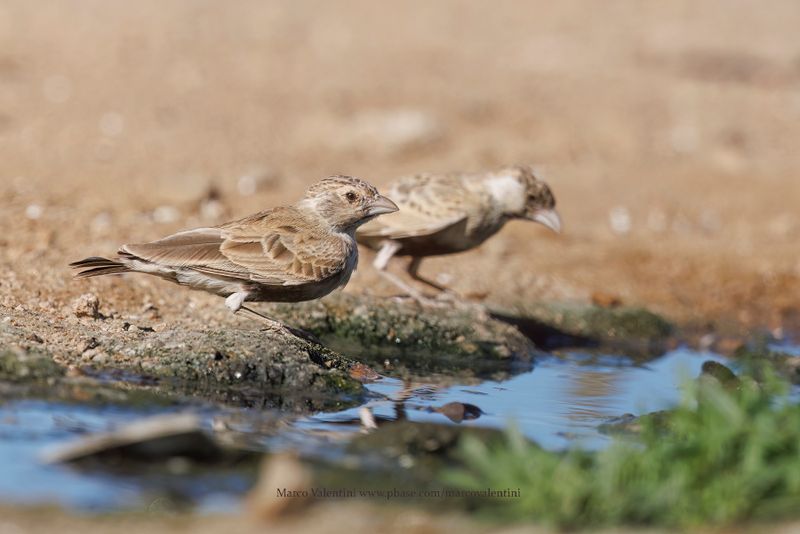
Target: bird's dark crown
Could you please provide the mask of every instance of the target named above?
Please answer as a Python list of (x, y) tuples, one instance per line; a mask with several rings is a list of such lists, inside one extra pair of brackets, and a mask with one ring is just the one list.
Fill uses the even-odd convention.
[(367, 195), (367, 196), (376, 198), (379, 194), (377, 189), (373, 186), (365, 181), (355, 177), (344, 175), (334, 175), (323, 179), (309, 187), (306, 193), (306, 198), (312, 198), (332, 192), (341, 192), (350, 189)]

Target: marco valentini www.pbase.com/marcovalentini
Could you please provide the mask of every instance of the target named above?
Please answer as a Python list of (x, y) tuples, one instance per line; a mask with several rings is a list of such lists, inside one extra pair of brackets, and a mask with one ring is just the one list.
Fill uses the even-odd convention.
[(291, 490), (287, 488), (276, 488), (277, 497), (289, 498), (384, 498), (388, 500), (396, 498), (451, 498), (474, 497), (501, 498), (520, 498), (521, 492), (520, 488), (497, 490), (488, 488), (484, 490), (438, 489), (428, 489), (420, 490), (392, 488), (385, 490), (340, 488), (336, 489), (322, 488), (312, 488), (308, 490)]

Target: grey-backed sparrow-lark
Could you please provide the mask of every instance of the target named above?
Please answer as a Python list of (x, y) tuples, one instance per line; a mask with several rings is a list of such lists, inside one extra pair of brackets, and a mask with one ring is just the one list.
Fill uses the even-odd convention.
[(283, 325), (242, 305), (248, 301), (295, 302), (317, 299), (346, 284), (357, 264), (358, 252), (354, 234), (358, 227), (380, 215), (398, 211), (395, 203), (380, 194), (375, 187), (359, 179), (347, 176), (332, 176), (312, 185), (301, 200), (293, 206), (272, 208), (250, 216), (218, 226), (183, 231), (149, 243), (122, 245), (114, 259), (91, 257), (69, 264), (80, 271), (75, 276), (81, 278), (128, 272), (137, 272), (155, 275), (173, 282), (226, 297), (225, 304), (233, 312), (243, 309), (264, 319), (274, 328)]
[(373, 264), (381, 274), (408, 294), (420, 300), (425, 300), (419, 292), (385, 269), (393, 256), (408, 256), (412, 258), (407, 269), (411, 277), (440, 291), (446, 289), (418, 275), (418, 270), (423, 257), (462, 252), (478, 246), (501, 229), (506, 222), (512, 219), (524, 219), (540, 223), (556, 232), (561, 231), (561, 220), (555, 208), (555, 199), (548, 185), (536, 177), (532, 169), (526, 166), (513, 166), (495, 172), (476, 174), (422, 174), (402, 178), (391, 186), (388, 193), (400, 208), (398, 212), (360, 227), (356, 234), (358, 242), (378, 251)]

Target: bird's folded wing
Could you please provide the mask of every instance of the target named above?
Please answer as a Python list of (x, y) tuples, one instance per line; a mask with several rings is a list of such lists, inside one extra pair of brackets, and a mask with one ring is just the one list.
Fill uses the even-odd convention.
[[(199, 228), (177, 233), (156, 241), (147, 243), (123, 245), (118, 252), (121, 257), (131, 256), (157, 264), (170, 267), (182, 267), (213, 266), (224, 268), (224, 263), (228, 261), (220, 252), (220, 247), (225, 238), (220, 228)], [(232, 270), (236, 270), (235, 266)]]
[(459, 181), (453, 177), (445, 175), (417, 175), (401, 179), (386, 193), (400, 208), (398, 212), (382, 216), (367, 223), (358, 230), (357, 235), (361, 237), (383, 237), (397, 239), (429, 235), (437, 233), (464, 222), (468, 215), (469, 199)]
[(204, 228), (182, 232), (151, 243), (124, 245), (119, 252), (122, 256), (128, 255), (161, 265), (172, 267), (185, 267), (214, 276), (228, 277), (274, 285), (295, 285), (325, 278), (343, 268), (346, 260), (343, 244), (336, 236), (302, 235), (292, 226), (247, 228), (243, 225), (232, 225), (222, 228)]
[(266, 284), (285, 285), (295, 285), (324, 280), (345, 268), (348, 254), (344, 243), (338, 236), (319, 233), (299, 232), (294, 226), (276, 227), (273, 232), (266, 235), (249, 235), (245, 233), (231, 232), (220, 248), (220, 252), (233, 263), (247, 269), (251, 280)]

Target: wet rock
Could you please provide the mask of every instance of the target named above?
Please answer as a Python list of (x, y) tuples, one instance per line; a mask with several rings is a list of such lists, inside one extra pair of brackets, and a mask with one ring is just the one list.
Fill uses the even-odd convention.
[(547, 348), (557, 348), (563, 346), (583, 346), (597, 344), (620, 344), (634, 350), (638, 347), (656, 349), (667, 340), (674, 330), (671, 323), (659, 315), (643, 308), (588, 305), (575, 303), (536, 303), (520, 305), (512, 309), (500, 310), (493, 310), (493, 315), (516, 325), (540, 346)]
[(104, 344), (105, 351), (112, 356), (104, 367), (157, 377), (161, 387), (231, 402), (272, 404), (287, 402), (291, 405), (306, 404), (308, 409), (332, 408), (346, 402), (354, 402), (363, 394), (363, 386), (359, 378), (366, 373), (359, 363), (311, 341), (280, 331), (243, 330), (230, 328), (202, 332), (171, 329), (160, 332), (151, 332), (145, 337), (134, 340), (111, 336)]
[(45, 455), (44, 461), (48, 463), (62, 463), (83, 461), (91, 459), (105, 461), (136, 461), (143, 462), (164, 461), (175, 457), (179, 457), (201, 462), (217, 462), (229, 456), (239, 454), (222, 448), (210, 435), (204, 431), (198, 417), (190, 414), (171, 414), (148, 418), (126, 425), (112, 432), (90, 435), (52, 450)]
[[(658, 430), (667, 430), (671, 422), (672, 410), (662, 410), (637, 416), (628, 413), (610, 419), (598, 426), (599, 432), (607, 434), (639, 434), (643, 429), (647, 425)], [(730, 392), (740, 391), (744, 388), (758, 387), (754, 381), (748, 377), (739, 377), (728, 367), (716, 361), (708, 360), (702, 364), (700, 375), (696, 378), (700, 386), (704, 386), (712, 383)], [(705, 398), (704, 390), (701, 388), (697, 397), (699, 402), (703, 402)]]
[[(363, 383), (380, 378), (375, 368), (398, 375), (429, 376), (439, 374), (500, 378), (529, 369), (536, 350), (533, 344), (514, 327), (492, 319), (480, 305), (452, 303), (423, 307), (412, 301), (342, 295), (301, 305), (272, 306), (270, 313), (294, 326), (304, 328), (324, 340), (324, 345), (283, 331), (260, 330), (257, 322), (199, 328), (202, 323), (174, 324), (156, 329), (143, 325), (136, 326), (121, 318), (80, 323), (73, 315), (61, 326), (63, 335), (51, 336), (44, 347), (31, 341), (20, 349), (28, 351), (45, 349), (65, 367), (72, 366), (83, 376), (124, 381), (136, 386), (155, 388), (165, 394), (190, 395), (237, 405), (278, 407), (298, 411), (337, 409), (358, 404), (364, 393)], [(24, 338), (27, 332), (53, 328), (42, 315), (23, 310), (14, 314), (20, 326), (9, 323), (0, 325), (0, 346)]]
[(439, 413), (445, 416), (453, 422), (458, 423), (465, 421), (474, 420), (480, 417), (484, 412), (477, 406), (468, 403), (454, 402), (450, 402), (438, 407), (430, 407), (431, 412)]
[(512, 326), (493, 319), (482, 306), (455, 302), (426, 307), (407, 298), (403, 300), (339, 294), (318, 301), (296, 305), (274, 305), (274, 316), (312, 332), (334, 348), (363, 360), (376, 367), (380, 366), (395, 375), (437, 373), (469, 372), (477, 376), (487, 376), (493, 373), (509, 373), (519, 369), (528, 369), (530, 363), (538, 352), (533, 343)]
[(96, 319), (100, 317), (99, 310), (99, 300), (97, 296), (91, 293), (85, 293), (73, 301), (72, 308), (73, 312), (76, 317), (88, 317)]
[(55, 363), (49, 355), (37, 352), (29, 352), (19, 349), (0, 349), (0, 380), (14, 383), (23, 382), (32, 382), (51, 381), (65, 375), (65, 368)]
[(122, 319), (81, 323), (75, 318), (61, 326), (61, 335), (55, 336), (44, 346), (33, 341), (25, 341), (27, 332), (52, 328), (40, 314), (23, 311), (19, 313), (19, 325), (0, 322), (0, 379), (20, 383), (62, 377), (68, 368), (73, 368), (72, 375), (103, 381), (125, 382), (127, 386), (149, 388), (168, 396), (194, 396), (209, 400), (243, 406), (277, 407), (300, 412), (343, 408), (357, 404), (364, 393), (363, 382), (380, 378), (369, 366), (308, 340), (299, 338), (286, 332), (258, 330), (257, 323), (243, 323), (248, 329), (220, 326), (215, 329), (201, 330), (172, 325), (157, 332), (152, 329), (125, 330)]
[(712, 360), (708, 360), (702, 364), (701, 373), (701, 379), (709, 379), (714, 380), (727, 389), (735, 389), (741, 387), (741, 380), (726, 366)]

